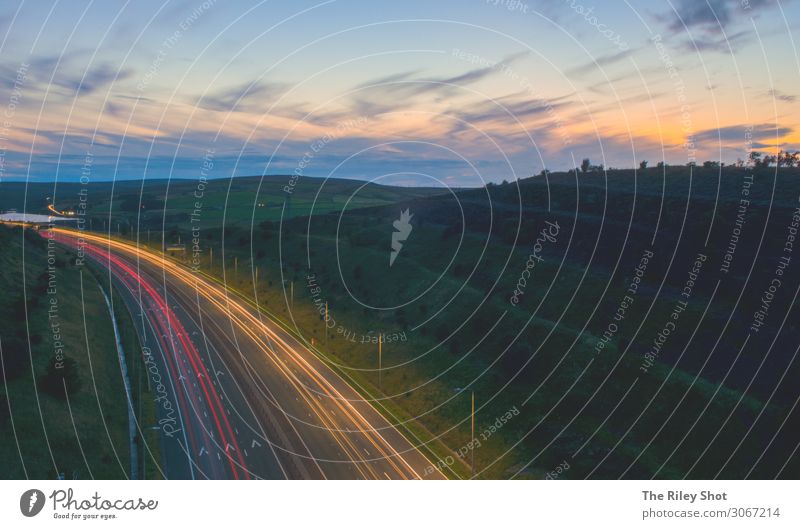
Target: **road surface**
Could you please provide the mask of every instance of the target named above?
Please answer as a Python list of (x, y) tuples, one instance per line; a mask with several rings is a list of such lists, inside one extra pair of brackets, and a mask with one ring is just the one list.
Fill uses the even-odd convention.
[(76, 250), (81, 246), (84, 257), (106, 268), (111, 280), (133, 316), (157, 409), (158, 425), (139, 425), (140, 429), (152, 428), (160, 430), (162, 458), (159, 469), (169, 479), (444, 479), (422, 452), (428, 449), (416, 446), (315, 354), (269, 318), (212, 281), (164, 257), (128, 244), (87, 233), (54, 228), (51, 235), (57, 242)]

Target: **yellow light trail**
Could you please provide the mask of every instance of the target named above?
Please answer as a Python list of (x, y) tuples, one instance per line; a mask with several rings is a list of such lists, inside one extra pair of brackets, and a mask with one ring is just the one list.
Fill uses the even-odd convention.
[[(366, 477), (357, 463), (367, 463), (345, 432), (352, 433), (349, 429), (338, 427), (335, 417), (327, 412), (324, 406), (313, 398), (311, 392), (328, 396), (341, 413), (356, 426), (370, 444), (403, 478), (422, 478), (402, 455), (393, 449), (391, 445), (337, 388), (299, 353), (259, 318), (217, 286), (185, 268), (150, 251), (105, 237), (53, 227), (53, 232), (99, 244), (110, 250), (114, 249), (144, 260), (170, 272), (172, 277), (193, 288), (215, 306), (227, 314), (234, 323), (253, 340), (287, 378), (354, 463), (361, 474)], [(254, 329), (262, 332), (294, 361), (295, 365), (318, 386), (320, 392), (310, 388), (277, 356), (273, 350)], [(366, 468), (373, 477), (380, 478), (371, 466), (366, 464)], [(426, 457), (420, 452), (421, 456), (427, 461)]]

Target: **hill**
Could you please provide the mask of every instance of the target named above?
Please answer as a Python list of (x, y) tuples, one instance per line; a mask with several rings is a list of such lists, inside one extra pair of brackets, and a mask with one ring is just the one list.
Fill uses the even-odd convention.
[[(670, 168), (583, 174), (553, 174), (480, 189), (401, 201), (395, 204), (261, 223), (255, 230), (234, 226), (203, 232), (203, 250), (213, 247), (218, 260), (201, 265), (293, 324), (298, 332), (330, 354), (354, 379), (383, 390), (389, 401), (456, 450), (469, 442), (468, 391), (476, 390), (478, 425), (491, 425), (513, 408), (521, 412), (483, 443), (476, 456), (484, 477), (542, 476), (566, 460), (570, 466), (568, 477), (714, 477), (775, 476), (796, 443), (797, 416), (789, 412), (797, 395), (789, 381), (798, 373), (793, 359), (799, 331), (790, 314), (799, 280), (796, 269), (786, 274), (762, 328), (749, 330), (791, 239), (800, 192), (800, 170), (767, 170)], [(394, 224), (407, 209), (413, 227), (392, 265), (390, 258)], [(391, 337), (383, 349), (381, 377), (377, 372), (376, 335)], [(320, 314), (327, 301), (330, 320), (326, 338)], [(797, 463), (790, 462), (783, 474), (797, 476)]]
[[(476, 395), (477, 469), (479, 477), (544, 477), (555, 468), (570, 467), (565, 478), (688, 478), (798, 477), (797, 460), (786, 461), (797, 443), (796, 391), (798, 330), (794, 314), (799, 274), (791, 252), (799, 220), (800, 170), (668, 167), (643, 170), (552, 174), (471, 190), (387, 190), (346, 181), (323, 185), (311, 179), (299, 181), (290, 207), (280, 178), (268, 180), (272, 201), (252, 222), (253, 188), (239, 189), (233, 181), (212, 192), (235, 206), (208, 216), (205, 204), (197, 225), (172, 217), (166, 225), (165, 242), (197, 240), (175, 257), (219, 278), (289, 325), (349, 377), (425, 437), (441, 439), (452, 451), (453, 465), (466, 476), (465, 457), (470, 440), (470, 396)], [(159, 215), (192, 215), (192, 204), (175, 202)], [(160, 237), (147, 238), (144, 226), (137, 239), (160, 250)]]
[[(383, 205), (447, 192), (437, 188), (405, 188), (345, 179), (299, 178), (288, 175), (253, 176), (218, 179), (207, 179), (201, 175), (196, 179), (158, 179), (139, 181), (124, 180), (119, 182), (93, 181), (84, 185), (79, 183), (38, 183), (0, 182), (0, 210), (15, 209), (26, 212), (46, 214), (50, 199), (59, 211), (77, 210), (85, 204), (87, 223), (97, 230), (108, 230), (110, 221), (111, 231), (129, 233), (138, 226), (142, 231), (169, 230), (176, 228), (186, 229), (197, 223), (207, 226), (256, 224), (284, 216), (289, 217), (338, 211), (344, 207), (362, 207)], [(286, 211), (282, 211), (287, 198)]]
[[(7, 479), (54, 479), (60, 475), (67, 479), (124, 479), (130, 475), (127, 406), (110, 315), (101, 290), (91, 272), (75, 266), (73, 258), (62, 249), (48, 246), (47, 241), (34, 231), (0, 226), (0, 289), (4, 294), (0, 307), (0, 350), (2, 361), (0, 372), (0, 426), (7, 434), (0, 438), (0, 475)], [(145, 370), (138, 358), (138, 342), (126, 310), (116, 311), (131, 376), (138, 383)], [(141, 424), (152, 423), (153, 410), (146, 390), (133, 395)], [(158, 459), (157, 447), (152, 457)]]

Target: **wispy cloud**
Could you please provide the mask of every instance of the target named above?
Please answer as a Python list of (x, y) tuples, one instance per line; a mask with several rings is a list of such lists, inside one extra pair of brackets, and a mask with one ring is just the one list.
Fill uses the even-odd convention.
[(738, 0), (679, 0), (675, 2), (669, 2), (670, 10), (655, 17), (666, 26), (666, 28), (672, 35), (683, 35), (690, 32), (691, 36), (681, 42), (682, 47), (693, 50), (727, 52), (731, 49), (735, 51), (754, 37), (751, 30), (731, 32), (731, 29), (740, 21), (759, 16), (761, 12), (775, 7), (775, 2), (768, 0), (749, 0), (745, 2)]
[(119, 70), (109, 64), (101, 64), (92, 68), (79, 75), (72, 72), (60, 74), (55, 76), (53, 82), (57, 85), (62, 87), (77, 95), (89, 95), (105, 87), (115, 80), (120, 81), (129, 77), (132, 73), (130, 69)]
[(720, 141), (723, 143), (736, 142), (744, 144), (747, 136), (750, 136), (754, 142), (764, 142), (789, 135), (795, 130), (790, 127), (776, 127), (775, 124), (764, 123), (753, 125), (750, 130), (747, 125), (743, 124), (703, 130), (695, 134), (694, 137), (697, 142), (716, 142)]
[(788, 103), (792, 103), (797, 101), (797, 96), (783, 92), (779, 90), (775, 89), (767, 89), (767, 94), (770, 99), (776, 99)]
[(582, 76), (619, 62), (632, 55), (636, 50), (632, 49), (628, 49), (599, 56), (578, 66), (569, 69), (564, 72), (569, 77), (578, 76)]
[(454, 113), (458, 118), (468, 123), (477, 124), (488, 122), (505, 122), (512, 123), (518, 120), (523, 121), (527, 118), (545, 114), (572, 105), (567, 101), (555, 99), (550, 100), (534, 99), (521, 99), (511, 100), (507, 98), (501, 98), (494, 101), (484, 101), (470, 105), (467, 110)]
[(287, 90), (286, 84), (264, 81), (239, 84), (214, 91), (197, 98), (195, 104), (205, 109), (223, 112), (246, 111), (264, 111)]
[(746, 30), (723, 35), (696, 36), (687, 40), (682, 43), (682, 47), (687, 50), (704, 52), (709, 51), (724, 53), (735, 52), (754, 37), (752, 31)]
[[(61, 57), (53, 56), (40, 56), (29, 60), (26, 75), (25, 87), (26, 91), (35, 90), (43, 91), (47, 90), (68, 97), (85, 96), (96, 92), (106, 87), (111, 83), (129, 78), (132, 74), (132, 70), (127, 68), (119, 69), (106, 62), (86, 67), (77, 67), (78, 52)], [(13, 84), (19, 64), (5, 64), (0, 65), (0, 75), (4, 87), (7, 88)]]
[(508, 55), (495, 64), (470, 70), (453, 76), (441, 77), (417, 77), (414, 72), (407, 72), (364, 83), (359, 86), (367, 90), (370, 95), (384, 101), (396, 101), (398, 97), (409, 98), (425, 94), (446, 95), (451, 95), (458, 92), (460, 87), (469, 86), (494, 75), (501, 74), (504, 69), (528, 55), (527, 51)]

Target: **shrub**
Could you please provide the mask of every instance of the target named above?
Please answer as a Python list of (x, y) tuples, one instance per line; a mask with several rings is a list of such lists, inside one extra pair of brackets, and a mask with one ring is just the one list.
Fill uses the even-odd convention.
[(72, 395), (81, 389), (81, 383), (77, 363), (71, 358), (65, 355), (60, 362), (55, 356), (50, 358), (44, 375), (39, 379), (39, 387), (43, 391), (58, 399), (65, 399), (67, 395)]
[(2, 342), (2, 366), (5, 379), (12, 380), (19, 376), (23, 371), (28, 362), (28, 352), (27, 343), (24, 337), (17, 334), (4, 338)]
[(9, 407), (8, 402), (7, 396), (4, 394), (0, 394), (0, 426), (5, 426), (5, 425), (10, 417)]

